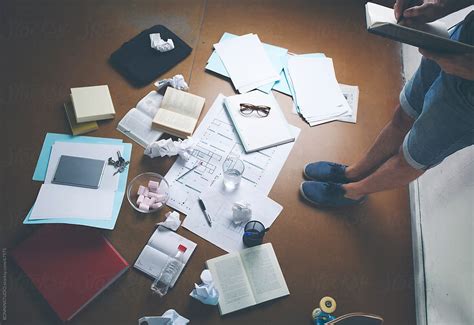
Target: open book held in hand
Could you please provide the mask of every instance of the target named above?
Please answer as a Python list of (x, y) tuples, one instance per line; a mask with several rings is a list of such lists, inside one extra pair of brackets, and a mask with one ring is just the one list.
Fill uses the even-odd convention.
[(169, 87), (168, 87), (163, 98), (160, 109), (157, 112), (153, 120), (153, 127), (172, 135), (182, 138), (186, 138), (193, 133), (205, 103), (205, 98)]
[(367, 28), (369, 32), (397, 41), (401, 42), (421, 48), (436, 52), (455, 53), (465, 53), (474, 52), (474, 46), (454, 40), (449, 39), (449, 34), (446, 25), (440, 21), (436, 21), (431, 23), (412, 25), (403, 25), (403, 21), (398, 24), (395, 18), (394, 10), (383, 6), (368, 2), (366, 5), (366, 18)]
[(262, 245), (257, 246), (211, 259), (206, 262), (219, 293), (219, 308), (221, 315), (223, 315), (290, 294), (271, 243), (267, 243)]
[[(291, 132), (288, 124), (276, 100), (272, 94), (266, 94), (256, 90), (245, 94), (237, 95), (226, 97), (224, 101), (226, 109), (233, 123), (245, 150), (248, 153), (295, 141), (295, 138)], [(253, 107), (254, 109), (248, 109), (248, 111), (242, 112), (245, 107)], [(258, 108), (262, 108), (259, 113)], [(241, 104), (246, 106), (242, 108)]]

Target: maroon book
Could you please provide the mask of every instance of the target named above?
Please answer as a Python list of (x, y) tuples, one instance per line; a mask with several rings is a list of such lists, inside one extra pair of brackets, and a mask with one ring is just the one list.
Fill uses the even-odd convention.
[(63, 321), (70, 320), (91, 301), (103, 291), (126, 271), (129, 265), (125, 259), (119, 254), (111, 244), (98, 230), (85, 227), (66, 225), (45, 225), (38, 229), (28, 238), (12, 251), (13, 258), (29, 277), (40, 292)]

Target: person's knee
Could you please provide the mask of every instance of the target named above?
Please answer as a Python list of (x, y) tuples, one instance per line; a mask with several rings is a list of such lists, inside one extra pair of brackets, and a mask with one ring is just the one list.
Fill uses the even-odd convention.
[(400, 105), (396, 108), (396, 110), (390, 123), (395, 128), (399, 130), (404, 133), (408, 132), (411, 128), (412, 127), (415, 120), (406, 113), (403, 110)]
[(400, 147), (400, 149), (397, 154), (394, 158), (395, 158), (396, 169), (403, 171), (404, 174), (408, 174), (414, 176), (412, 177), (416, 178), (422, 175), (425, 171), (425, 170), (417, 168), (416, 168), (409, 163), (404, 154), (402, 147)]

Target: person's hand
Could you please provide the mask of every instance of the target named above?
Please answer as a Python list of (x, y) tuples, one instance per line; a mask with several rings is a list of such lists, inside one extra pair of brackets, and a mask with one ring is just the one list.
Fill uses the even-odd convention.
[(449, 74), (457, 76), (467, 80), (474, 80), (474, 53), (462, 54), (447, 54), (437, 53), (422, 49), (419, 49), (419, 52), (426, 58), (435, 61), (440, 67), (443, 71)]
[(470, 5), (473, 0), (424, 0), (420, 1), (406, 0), (397, 0), (394, 7), (395, 18), (399, 21), (403, 20), (404, 23), (411, 24), (431, 22)]

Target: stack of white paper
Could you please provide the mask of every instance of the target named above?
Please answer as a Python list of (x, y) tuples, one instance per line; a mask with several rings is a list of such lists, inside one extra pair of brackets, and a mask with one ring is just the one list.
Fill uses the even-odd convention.
[(294, 90), (294, 100), (299, 112), (302, 116), (311, 126), (332, 121), (352, 115), (352, 111), (336, 79), (332, 59), (324, 57), (315, 57), (291, 56), (288, 61), (288, 70), (290, 75), (290, 79)]
[(266, 53), (261, 42), (257, 35), (253, 34), (246, 35), (237, 37), (214, 44), (214, 47), (230, 77), (235, 88), (241, 93), (245, 93), (264, 85), (275, 82), (280, 79), (279, 75), (279, 71), (275, 71), (274, 67)]

